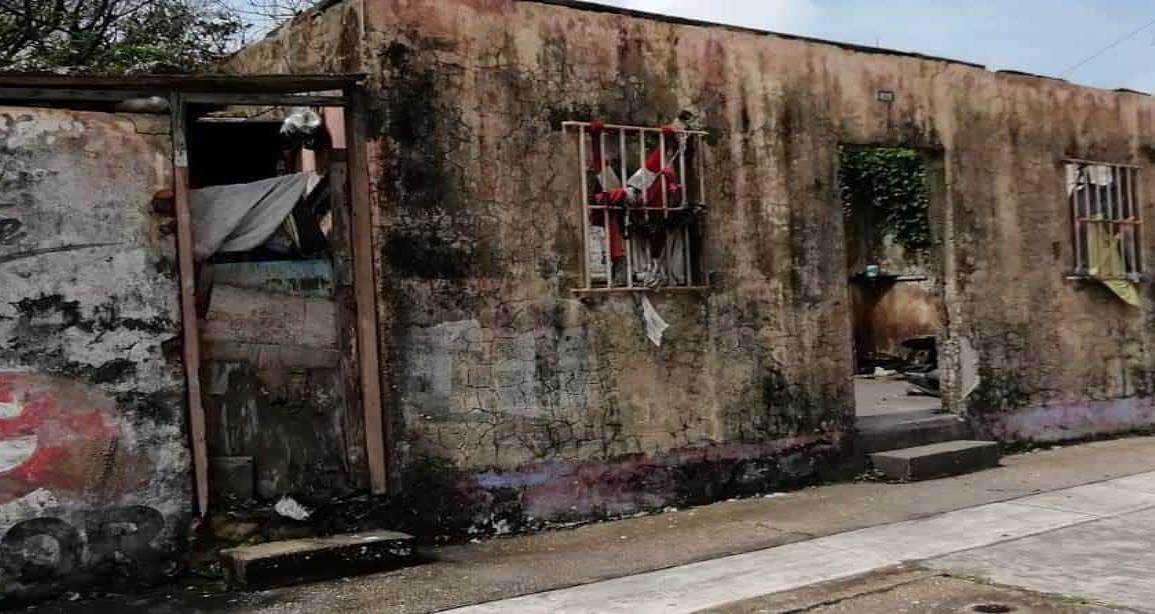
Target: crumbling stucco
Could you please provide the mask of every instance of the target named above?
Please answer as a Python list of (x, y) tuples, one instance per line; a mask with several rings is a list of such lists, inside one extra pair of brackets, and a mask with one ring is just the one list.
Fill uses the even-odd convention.
[[(836, 169), (840, 143), (903, 146), (942, 151), (942, 208), (932, 216), (933, 235), (943, 243), (944, 357), (951, 372), (944, 376), (945, 404), (1010, 439), (1050, 438), (1067, 418), (1098, 424), (1067, 433), (1117, 432), (1147, 421), (1142, 400), (1099, 412), (1102, 401), (1147, 397), (1152, 393), (1151, 310), (1146, 288), (1143, 309), (1127, 308), (1099, 286), (1066, 280), (1072, 252), (1062, 167), (1064, 157), (1145, 164), (1141, 149), (1152, 142), (1152, 101), (1143, 95), (1099, 90), (936, 59), (565, 6), (564, 2), (504, 0), (367, 0), (339, 5), (363, 15), (363, 37), (346, 59), (368, 72), (372, 93), (373, 171), (381, 333), (389, 415), (400, 427), (392, 448), (403, 478), (431, 458), (467, 492), (494, 493), (487, 475), (519, 475), (541, 465), (566, 469), (546, 473), (558, 500), (583, 500), (569, 472), (592, 466), (590, 481), (611, 480), (616, 467), (639, 467), (628, 488), (666, 495), (630, 500), (637, 508), (679, 498), (646, 482), (669, 457), (696, 466), (676, 450), (734, 449), (753, 458), (775, 458), (785, 442), (817, 437), (831, 446), (852, 427), (850, 313)], [(630, 296), (579, 299), (570, 293), (580, 273), (581, 219), (575, 205), (579, 179), (574, 136), (561, 129), (562, 120), (596, 120), (659, 126), (684, 112), (710, 134), (707, 161), (709, 202), (703, 256), (711, 288), (702, 294), (658, 295), (656, 307), (673, 324), (661, 349), (647, 344)], [(292, 36), (282, 31), (265, 50), (240, 55), (228, 67), (237, 72), (265, 72), (263, 55)], [(293, 57), (292, 71), (308, 71), (333, 60), (305, 53)], [(514, 485), (502, 492), (531, 514), (531, 488)], [(705, 468), (686, 479), (701, 487), (726, 478)]]
[(158, 580), (178, 572), (191, 503), (189, 466), (185, 441), (179, 348), (171, 345), (179, 333), (172, 239), (160, 231), (166, 220), (153, 215), (150, 204), (156, 191), (171, 187), (170, 148), (166, 118), (0, 106), (0, 265), (0, 601), (53, 593), (73, 584)]

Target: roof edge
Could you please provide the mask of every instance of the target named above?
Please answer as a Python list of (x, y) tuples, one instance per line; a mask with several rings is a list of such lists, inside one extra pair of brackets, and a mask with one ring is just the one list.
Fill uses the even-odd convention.
[(194, 93), (234, 93), (238, 94), (257, 93), (292, 94), (343, 89), (363, 81), (367, 75), (361, 73), (339, 74), (264, 74), (243, 75), (218, 73), (207, 73), (164, 75), (149, 74), (121, 76), (81, 75), (64, 75), (49, 73), (0, 72), (0, 88), (70, 89), (143, 91), (176, 91)]
[(737, 32), (828, 45), (848, 50), (865, 53), (907, 57), (962, 65), (986, 70), (987, 66), (972, 62), (914, 52), (883, 48), (766, 30), (749, 27), (695, 19), (600, 4), (583, 0), (514, 0), (520, 2), (556, 6), (590, 12), (614, 14), (680, 25), (722, 29)]

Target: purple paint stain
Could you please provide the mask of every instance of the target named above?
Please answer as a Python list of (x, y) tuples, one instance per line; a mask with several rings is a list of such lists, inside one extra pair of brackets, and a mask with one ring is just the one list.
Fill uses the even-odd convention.
[(1003, 441), (1021, 441), (1052, 442), (1083, 439), (1098, 436), (1116, 434), (1152, 427), (1155, 423), (1155, 398), (1131, 398), (1038, 406), (1005, 414), (984, 417), (984, 425), (992, 436)]

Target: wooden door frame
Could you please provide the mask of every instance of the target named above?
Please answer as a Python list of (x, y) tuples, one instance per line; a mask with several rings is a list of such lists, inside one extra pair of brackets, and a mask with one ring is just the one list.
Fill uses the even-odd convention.
[(350, 208), (358, 370), (370, 489), (373, 494), (386, 494), (389, 471), (386, 449), (391, 439), (389, 422), (384, 419), (381, 390), (377, 310), (366, 130), (366, 92), (361, 85), (353, 85), (345, 89), (342, 96), (301, 96), (278, 94), (257, 95), (220, 93), (191, 95), (174, 92), (169, 96), (172, 126), (174, 185), (183, 351), (190, 444), (192, 449), (195, 493), (198, 511), (203, 517), (209, 508), (208, 461), (205, 414), (200, 387), (200, 344), (196, 304), (196, 278), (191, 215), (189, 203), (189, 167), (187, 143), (186, 107), (189, 101), (244, 105), (276, 104), (343, 107), (345, 111), (345, 132), (348, 161), (348, 191)]

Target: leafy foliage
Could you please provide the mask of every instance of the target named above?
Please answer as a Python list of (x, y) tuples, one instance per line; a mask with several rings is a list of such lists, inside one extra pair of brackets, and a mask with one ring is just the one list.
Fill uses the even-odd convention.
[(115, 74), (149, 72), (186, 72), (211, 66), (236, 46), (247, 27), (240, 15), (224, 5), (208, 4), (206, 0), (0, 0), (0, 70)]
[(847, 148), (842, 153), (839, 181), (845, 214), (868, 211), (876, 232), (881, 236), (890, 235), (904, 248), (914, 251), (925, 251), (931, 244), (925, 169), (921, 156), (917, 151), (903, 148)]

